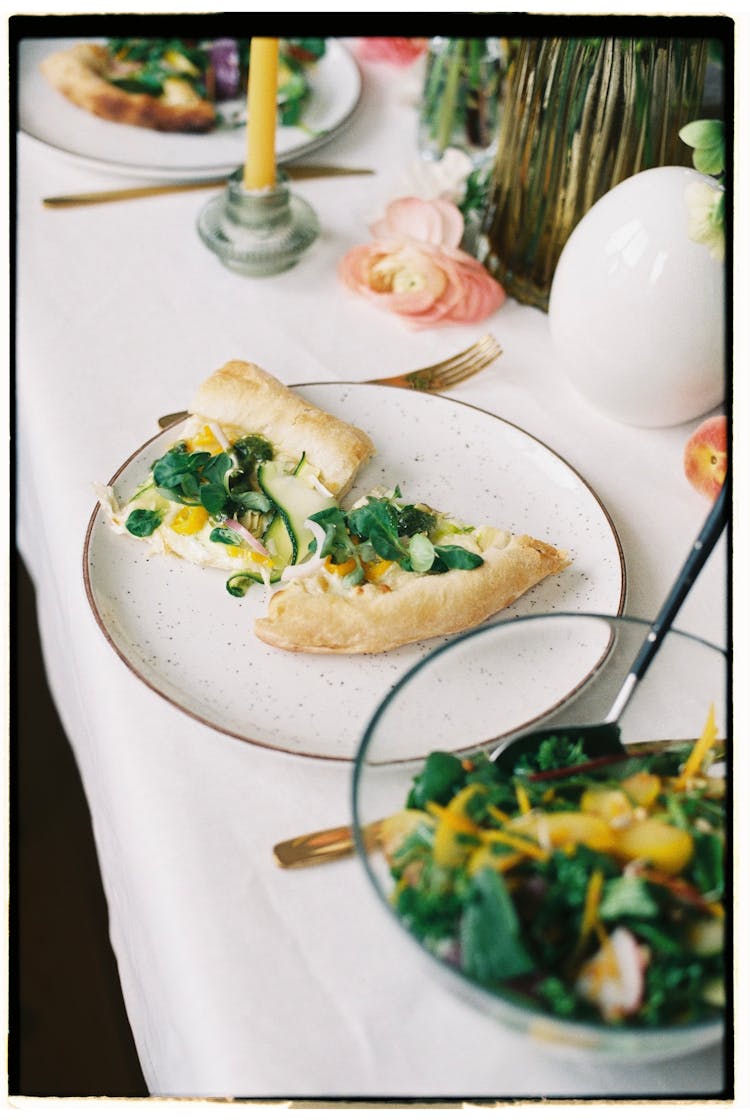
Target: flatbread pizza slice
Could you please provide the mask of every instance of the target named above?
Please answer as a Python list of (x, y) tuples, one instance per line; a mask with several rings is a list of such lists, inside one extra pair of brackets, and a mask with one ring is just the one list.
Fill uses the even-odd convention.
[(255, 632), (262, 641), (292, 652), (380, 653), (419, 640), (457, 633), (481, 624), (544, 579), (569, 565), (568, 555), (549, 543), (488, 526), (474, 527), (425, 505), (404, 503), (398, 490), (388, 493), (372, 492), (346, 512), (335, 506), (312, 515), (308, 522), (315, 539), (308, 557), (282, 573), (283, 588), (271, 596), (266, 616), (255, 621)]
[[(245, 123), (249, 64), (249, 39), (222, 38), (201, 40), (130, 38), (110, 38), (104, 43), (81, 42), (54, 52), (42, 61), (40, 69), (52, 86), (77, 106), (106, 120), (164, 132), (201, 133)], [(279, 123), (291, 126), (298, 125), (312, 88), (307, 74), (326, 51), (326, 41), (320, 38), (281, 39), (276, 96)]]
[(188, 56), (177, 49), (172, 50), (173, 58), (165, 63), (158, 82), (148, 91), (132, 82), (130, 76), (136, 63), (120, 59), (103, 45), (92, 43), (79, 43), (67, 49), (54, 52), (39, 64), (42, 72), (51, 84), (71, 102), (99, 117), (110, 121), (166, 132), (207, 132), (213, 128), (216, 120), (216, 108), (204, 95), (201, 86), (196, 81), (197, 73)]
[(230, 570), (229, 591), (240, 596), (250, 583), (272, 583), (307, 553), (314, 536), (306, 522), (314, 514), (339, 503), (362, 465), (375, 451), (371, 440), (364, 432), (312, 404), (255, 364), (231, 360), (206, 379), (197, 391), (187, 419), (168, 448), (153, 464), (149, 475), (122, 506), (111, 487), (98, 487), (98, 495), (115, 531), (144, 539), (153, 553), (172, 553), (196, 564)]

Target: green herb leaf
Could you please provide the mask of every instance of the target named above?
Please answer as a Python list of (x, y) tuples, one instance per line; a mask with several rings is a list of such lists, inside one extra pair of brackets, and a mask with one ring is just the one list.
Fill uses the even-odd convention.
[(356, 552), (354, 544), (349, 535), (344, 513), (337, 507), (331, 507), (311, 515), (310, 519), (323, 528), (326, 534), (319, 553), (321, 557), (331, 557), (337, 563), (342, 563)]
[(694, 149), (693, 162), (696, 169), (705, 174), (719, 176), (725, 171), (725, 148), (724, 125), (721, 120), (703, 119), (690, 122), (681, 128), (678, 135), (683, 142)]
[(225, 485), (225, 478), (233, 465), (229, 455), (223, 451), (214, 456), (206, 452), (188, 452), (185, 443), (173, 445), (152, 467), (154, 481), (160, 492), (171, 500), (184, 504), (193, 505), (202, 504), (209, 513), (215, 516), (228, 510), (229, 495)]
[(535, 992), (549, 1007), (553, 1013), (564, 1017), (571, 1017), (576, 1011), (579, 1001), (571, 987), (558, 977), (550, 974), (535, 986)]
[(466, 775), (460, 759), (453, 755), (443, 752), (436, 751), (429, 754), (422, 770), (415, 778), (409, 796), (408, 807), (424, 809), (429, 801), (446, 804), (457, 790), (463, 786)]
[(470, 570), (476, 569), (484, 564), (484, 560), (479, 554), (456, 545), (435, 545), (436, 560), (447, 570), (453, 569)]
[(223, 526), (217, 526), (210, 532), (209, 539), (211, 542), (220, 543), (229, 546), (239, 547), (244, 543), (242, 537), (235, 530), (229, 529)]
[(215, 455), (210, 456), (200, 469), (200, 478), (206, 483), (224, 488), (224, 483), (225, 477), (232, 467), (232, 462), (231, 458), (227, 453), (223, 451)]
[(720, 898), (724, 890), (724, 846), (720, 836), (714, 833), (703, 833), (697, 832), (693, 834), (694, 844), (694, 854), (691, 866), (692, 877), (696, 885), (704, 894), (714, 898)]
[(346, 518), (349, 531), (360, 538), (369, 540), (373, 547), (380, 557), (400, 563), (402, 567), (410, 567), (409, 554), (399, 540), (397, 509), (387, 500), (369, 497), (366, 504), (350, 511)]
[(252, 434), (240, 438), (231, 446), (236, 455), (238, 463), (243, 470), (250, 466), (254, 466), (261, 462), (272, 460), (274, 456), (273, 446), (263, 437), (256, 434)]
[(551, 734), (548, 738), (544, 739), (535, 753), (523, 755), (514, 768), (514, 773), (534, 773), (565, 768), (587, 761), (588, 757), (583, 747), (583, 739), (578, 739), (572, 742), (568, 737)]
[(605, 921), (616, 921), (627, 916), (645, 918), (656, 917), (659, 912), (659, 907), (647, 883), (642, 879), (635, 876), (621, 876), (606, 882), (601, 903), (599, 907), (599, 916)]
[(126, 530), (136, 537), (143, 538), (149, 536), (158, 528), (162, 521), (164, 515), (162, 511), (149, 509), (134, 509), (129, 515), (126, 521)]
[(251, 490), (237, 492), (232, 488), (229, 493), (233, 503), (240, 509), (244, 511), (252, 511), (264, 513), (268, 512), (272, 509), (273, 505), (271, 501), (264, 493)]
[(533, 971), (534, 963), (522, 943), (518, 916), (507, 888), (500, 875), (491, 868), (485, 866), (472, 879), (472, 889), (460, 922), (460, 938), (462, 962), (467, 973), (483, 983), (497, 983)]
[(400, 536), (406, 536), (410, 537), (418, 533), (426, 534), (435, 528), (437, 521), (435, 515), (428, 510), (414, 505), (407, 505), (399, 507), (395, 507), (397, 511), (397, 531)]
[(218, 484), (206, 484), (199, 488), (199, 495), (201, 503), (210, 515), (216, 516), (223, 512), (227, 498), (227, 493), (223, 486)]

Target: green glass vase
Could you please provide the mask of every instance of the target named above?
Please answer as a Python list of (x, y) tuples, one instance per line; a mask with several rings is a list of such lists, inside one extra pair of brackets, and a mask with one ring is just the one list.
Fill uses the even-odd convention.
[(574, 227), (599, 198), (621, 181), (652, 166), (690, 165), (692, 151), (678, 138), (679, 129), (699, 113), (708, 51), (705, 39), (545, 38), (522, 41), (514, 58), (489, 187), (479, 257), (514, 299), (547, 310), (550, 288), (559, 256)]

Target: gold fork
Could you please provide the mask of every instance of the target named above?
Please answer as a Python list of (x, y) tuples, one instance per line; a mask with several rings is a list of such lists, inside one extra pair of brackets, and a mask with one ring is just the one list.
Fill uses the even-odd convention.
[[(449, 358), (428, 366), (390, 377), (371, 379), (363, 383), (383, 385), (427, 392), (438, 392), (458, 384), (485, 368), (503, 353), (496, 339), (488, 333), (466, 349)], [(188, 413), (184, 410), (164, 415), (158, 419), (158, 426), (163, 429), (186, 418)]]

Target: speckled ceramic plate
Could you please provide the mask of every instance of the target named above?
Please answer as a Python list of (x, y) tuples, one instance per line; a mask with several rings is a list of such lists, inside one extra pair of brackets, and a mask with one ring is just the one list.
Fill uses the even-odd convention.
[[(224, 571), (197, 568), (175, 557), (145, 557), (142, 541), (112, 533), (98, 505), (89, 523), (84, 552), (84, 575), (91, 609), (110, 643), (135, 674), (157, 693), (197, 719), (236, 738), (269, 748), (321, 759), (351, 760), (375, 706), (409, 667), (448, 639), (419, 642), (389, 653), (357, 656), (295, 654), (269, 647), (254, 636), (253, 620), (265, 613), (267, 591), (259, 587), (239, 600), (226, 593)], [(556, 610), (619, 614), (624, 604), (625, 574), (621, 547), (609, 516), (585, 480), (550, 449), (519, 428), (483, 410), (447, 398), (365, 384), (318, 383), (296, 387), (307, 399), (368, 431), (379, 452), (362, 471), (348, 500), (353, 501), (376, 485), (400, 486), (406, 500), (422, 501), (474, 523), (492, 524), (536, 536), (568, 550), (573, 561), (565, 571), (540, 583), (498, 617), (507, 618)], [(169, 430), (146, 442), (111, 480), (118, 497), (125, 501), (146, 476), (152, 463), (175, 438)]]
[[(42, 59), (55, 51), (69, 48), (81, 39), (27, 39), (19, 43), (19, 71), (18, 102), (20, 127), (26, 134), (75, 162), (124, 175), (170, 180), (207, 178), (230, 173), (241, 164), (245, 156), (245, 127), (225, 128), (204, 134), (165, 133), (103, 120), (71, 103), (48, 83), (38, 66)], [(358, 64), (344, 45), (333, 38), (327, 41), (326, 55), (309, 71), (310, 97), (304, 109), (303, 121), (297, 126), (278, 126), (275, 151), (280, 164), (301, 157), (324, 145), (348, 123), (360, 99), (362, 83)]]

